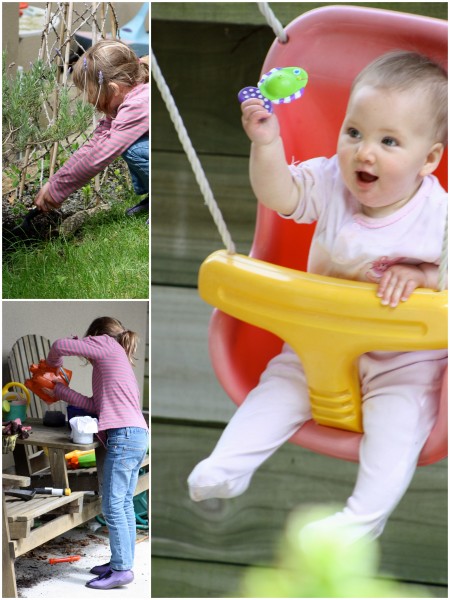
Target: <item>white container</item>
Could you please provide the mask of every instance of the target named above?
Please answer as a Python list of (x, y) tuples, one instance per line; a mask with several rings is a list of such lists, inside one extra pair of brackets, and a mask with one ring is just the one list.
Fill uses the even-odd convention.
[(71, 428), (71, 433), (72, 441), (76, 444), (91, 444), (93, 441), (93, 434), (98, 432), (98, 419), (87, 416), (77, 416), (79, 417), (74, 417), (69, 421)]

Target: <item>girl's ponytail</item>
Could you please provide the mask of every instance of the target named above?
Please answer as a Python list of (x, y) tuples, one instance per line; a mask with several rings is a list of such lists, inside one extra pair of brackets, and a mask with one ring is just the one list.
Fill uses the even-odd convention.
[(116, 337), (117, 342), (123, 347), (131, 364), (134, 365), (134, 358), (136, 353), (138, 341), (139, 340), (138, 335), (134, 332), (127, 329), (118, 334)]

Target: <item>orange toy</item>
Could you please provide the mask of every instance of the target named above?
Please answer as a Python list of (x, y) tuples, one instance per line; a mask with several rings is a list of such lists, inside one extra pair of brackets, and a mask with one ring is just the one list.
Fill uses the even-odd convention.
[(41, 359), (38, 365), (32, 364), (29, 369), (32, 375), (31, 379), (27, 379), (24, 385), (41, 399), (48, 404), (51, 404), (59, 400), (53, 397), (52, 397), (42, 389), (44, 388), (53, 389), (56, 383), (61, 383), (67, 386), (69, 385), (72, 375), (72, 371), (59, 367), (53, 367), (47, 364), (45, 359)]

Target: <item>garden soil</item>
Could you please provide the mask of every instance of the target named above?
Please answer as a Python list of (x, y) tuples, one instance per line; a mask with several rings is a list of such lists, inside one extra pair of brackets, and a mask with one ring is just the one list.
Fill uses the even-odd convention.
[[(106, 177), (101, 187), (100, 194), (92, 192), (88, 202), (82, 191), (78, 190), (72, 194), (64, 201), (59, 209), (46, 213), (40, 213), (30, 221), (28, 226), (22, 232), (15, 230), (18, 235), (11, 238), (10, 233), (21, 224), (24, 218), (34, 207), (33, 203), (39, 189), (32, 185), (25, 185), (23, 196), (19, 201), (17, 197), (17, 190), (12, 181), (3, 174), (2, 181), (2, 214), (3, 248), (6, 252), (17, 240), (30, 241), (43, 241), (59, 235), (61, 232), (65, 234), (73, 234), (81, 227), (85, 220), (97, 212), (108, 209), (112, 201), (104, 198), (116, 199), (118, 194), (116, 190), (118, 183), (116, 176), (111, 174)], [(128, 177), (128, 170), (124, 161), (118, 161), (114, 164), (115, 170), (119, 169), (120, 184)]]

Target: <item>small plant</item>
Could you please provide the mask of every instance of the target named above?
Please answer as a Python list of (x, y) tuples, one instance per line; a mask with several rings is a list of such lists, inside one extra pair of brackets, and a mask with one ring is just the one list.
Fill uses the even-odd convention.
[[(55, 143), (86, 130), (92, 121), (94, 109), (91, 105), (70, 98), (68, 89), (58, 84), (55, 66), (50, 66), (39, 60), (30, 64), (30, 68), (14, 75), (7, 66), (6, 53), (3, 53), (2, 74), (2, 145), (4, 162), (16, 163), (19, 154), (24, 152), (28, 146), (40, 146), (48, 149)], [(51, 112), (56, 93), (58, 106), (55, 117)]]

